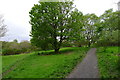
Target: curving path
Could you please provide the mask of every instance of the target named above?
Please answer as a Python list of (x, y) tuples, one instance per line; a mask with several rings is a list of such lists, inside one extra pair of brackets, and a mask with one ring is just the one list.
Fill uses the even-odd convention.
[(86, 56), (81, 63), (77, 65), (75, 69), (66, 77), (68, 78), (99, 78), (99, 74), (97, 64), (97, 58), (95, 52), (96, 54), (96, 48), (93, 48), (88, 51)]

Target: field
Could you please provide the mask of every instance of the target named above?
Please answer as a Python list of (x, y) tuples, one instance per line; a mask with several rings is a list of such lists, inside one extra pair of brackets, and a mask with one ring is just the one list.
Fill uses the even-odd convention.
[(105, 47), (107, 48), (103, 47), (99, 47), (101, 48), (98, 48), (97, 55), (98, 59), (98, 63), (100, 75), (101, 78), (119, 78), (120, 76), (120, 47)]
[[(87, 51), (88, 51), (88, 48), (81, 47), (83, 48), (77, 47), (72, 47), (74, 48), (68, 47), (70, 48), (63, 48), (60, 50), (61, 54), (47, 55), (37, 55), (38, 52), (35, 52), (28, 55), (23, 54), (21, 55), (7, 56), (3, 56), (3, 71), (5, 71), (9, 69), (11, 65), (15, 65), (16, 62), (17, 64), (14, 70), (10, 71), (9, 73), (4, 76), (4, 78), (63, 78), (67, 76), (65, 75), (68, 75), (77, 63), (81, 61), (85, 56)], [(50, 52), (52, 52), (52, 49), (51, 51), (47, 51), (47, 53)], [(44, 52), (45, 54), (45, 51)]]
[(17, 55), (13, 55), (7, 56), (2, 56), (2, 72), (4, 72), (9, 69), (9, 68), (15, 64), (19, 61), (23, 59), (28, 56), (30, 55), (28, 54), (21, 54)]

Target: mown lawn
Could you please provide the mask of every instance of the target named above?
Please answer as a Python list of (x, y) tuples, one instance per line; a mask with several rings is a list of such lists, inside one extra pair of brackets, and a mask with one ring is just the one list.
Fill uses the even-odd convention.
[(101, 79), (102, 78), (119, 78), (120, 76), (120, 60), (119, 62), (120, 56), (120, 47), (105, 47), (107, 48), (103, 47), (99, 47), (101, 48), (98, 48), (97, 53), (98, 61), (98, 65)]
[(9, 68), (15, 64), (20, 60), (21, 60), (29, 55), (30, 54), (20, 54), (18, 55), (12, 55), (6, 56), (2, 56), (2, 72), (4, 72), (9, 69)]
[[(22, 60), (21, 61), (16, 67), (13, 71), (9, 72), (6, 76), (3, 77), (6, 78), (63, 78), (71, 72), (75, 65), (79, 62), (85, 57), (86, 53), (88, 50), (88, 48), (82, 48), (74, 47), (72, 48), (62, 48), (61, 50), (61, 54), (47, 55), (37, 55), (37, 53), (31, 54), (33, 55), (28, 56)], [(9, 65), (9, 61), (7, 62), (7, 60), (10, 60), (9, 58), (7, 59), (6, 57), (6, 62), (8, 63), (3, 64)], [(5, 59), (4, 57), (3, 60)], [(47, 52), (49, 52), (48, 50)]]

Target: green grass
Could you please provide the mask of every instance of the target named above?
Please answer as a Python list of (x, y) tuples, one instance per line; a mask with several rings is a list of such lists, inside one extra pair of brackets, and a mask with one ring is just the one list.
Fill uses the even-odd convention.
[[(64, 47), (66, 48), (61, 48), (59, 52), (59, 54), (67, 52), (71, 52), (79, 49), (79, 47)], [(42, 55), (52, 55), (57, 53), (54, 53), (54, 50), (48, 50), (46, 51), (36, 51), (37, 54)]]
[(29, 55), (27, 54), (20, 54), (18, 55), (12, 55), (6, 56), (2, 56), (2, 72), (4, 72), (10, 68), (12, 66), (18, 62), (16, 61), (18, 61), (26, 57), (27, 56)]
[[(16, 68), (5, 76), (3, 77), (6, 78), (63, 78), (67, 76), (65, 75), (68, 75), (77, 63), (82, 60), (85, 56), (86, 55), (86, 51), (88, 51), (88, 48), (77, 48), (73, 47), (75, 48), (64, 48), (60, 50), (67, 53), (66, 54), (62, 54), (50, 55), (41, 55), (43, 56), (36, 55), (34, 52), (34, 55), (31, 55), (27, 57), (19, 63), (20, 64), (16, 66)], [(71, 49), (76, 50), (71, 52), (66, 51), (68, 50)]]
[(120, 56), (118, 54), (120, 53), (119, 49), (120, 47), (110, 47), (104, 48), (106, 47), (101, 47), (99, 48), (98, 49), (97, 53), (98, 61), (98, 65), (101, 79), (102, 78), (119, 78), (120, 77), (120, 73), (119, 69), (120, 67), (120, 63), (118, 62), (120, 58)]

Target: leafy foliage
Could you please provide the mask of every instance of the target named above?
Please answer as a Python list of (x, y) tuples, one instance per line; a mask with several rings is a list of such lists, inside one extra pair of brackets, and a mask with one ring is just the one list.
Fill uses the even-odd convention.
[(88, 14), (84, 16), (84, 23), (83, 30), (85, 31), (82, 31), (82, 34), (85, 40), (88, 41), (88, 46), (89, 48), (91, 44), (95, 43), (97, 35), (97, 30), (98, 24), (97, 24), (99, 20), (97, 16), (94, 14)]
[(39, 4), (33, 5), (35, 6), (31, 9), (30, 14), (30, 24), (32, 25), (31, 38), (32, 36), (31, 43), (32, 43), (37, 46), (42, 48), (45, 49), (49, 46), (47, 45), (51, 45), (51, 46), (55, 51), (55, 53), (58, 53), (59, 50), (63, 41), (66, 39), (68, 39), (70, 35), (69, 35), (72, 30), (74, 29), (73, 26), (76, 27), (78, 26), (79, 22), (78, 17), (77, 19), (77, 15), (79, 15), (78, 10), (73, 8), (73, 2), (71, 1), (67, 2), (39, 2)]
[[(5, 55), (12, 55), (16, 54), (27, 53), (33, 51), (38, 50), (34, 45), (33, 47), (29, 41), (23, 41), (19, 43), (18, 44), (17, 40), (15, 40), (12, 42), (1, 41), (2, 45), (2, 54)], [(40, 50), (40, 49), (39, 48), (39, 50)]]
[(119, 16), (120, 12), (118, 11), (114, 12), (112, 11), (114, 10), (110, 9), (106, 11), (105, 12), (104, 14), (100, 16), (100, 27), (99, 25), (98, 30), (99, 36), (97, 41), (98, 45), (103, 46), (112, 46), (119, 45), (120, 41), (119, 42), (119, 37), (120, 37), (118, 33), (119, 33), (120, 29), (119, 31), (119, 25), (118, 24), (120, 23), (120, 19)]

